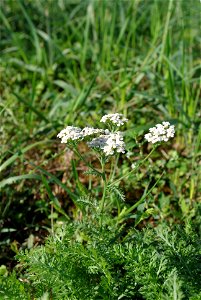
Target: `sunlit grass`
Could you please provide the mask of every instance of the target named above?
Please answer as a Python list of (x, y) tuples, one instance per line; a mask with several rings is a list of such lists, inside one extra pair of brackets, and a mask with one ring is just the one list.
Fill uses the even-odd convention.
[[(156, 213), (140, 226), (177, 223), (186, 224), (198, 218), (198, 205), (200, 201), (200, 185), (201, 175), (199, 163), (201, 139), (200, 114), (200, 42), (200, 13), (201, 5), (199, 0), (164, 1), (160, 0), (122, 0), (116, 1), (100, 0), (23, 1), (6, 0), (2, 3), (0, 15), (1, 23), (1, 58), (0, 143), (0, 183), (1, 207), (2, 253), (0, 264), (7, 263), (14, 254), (8, 250), (13, 241), (18, 240), (18, 249), (32, 233), (37, 235), (38, 229), (42, 237), (40, 243), (44, 241), (44, 231), (49, 233), (57, 222), (80, 219), (80, 210), (76, 206), (76, 199), (81, 196), (80, 186), (93, 190), (97, 196), (102, 192), (93, 176), (89, 174), (89, 182), (85, 180), (85, 167), (80, 159), (76, 160), (74, 155), (60, 146), (56, 135), (66, 125), (81, 126), (96, 126), (101, 116), (107, 113), (123, 113), (129, 120), (129, 125), (125, 133), (125, 139), (128, 151), (132, 153), (131, 157), (120, 156), (117, 163), (113, 161), (115, 169), (114, 182), (119, 178), (124, 178), (120, 186), (126, 196), (125, 204), (128, 210), (147, 194), (148, 188), (158, 182), (157, 188), (153, 189), (149, 195), (149, 203)], [(150, 146), (142, 144), (142, 138), (149, 128), (165, 120), (175, 125), (176, 135), (171, 145), (161, 146), (139, 171), (125, 178), (131, 167), (150, 152)], [(82, 143), (79, 150), (83, 152), (86, 158), (97, 165), (96, 157)], [(107, 207), (122, 206), (117, 202), (111, 202)], [(137, 209), (142, 212), (147, 203)], [(11, 231), (15, 226), (17, 233)]]

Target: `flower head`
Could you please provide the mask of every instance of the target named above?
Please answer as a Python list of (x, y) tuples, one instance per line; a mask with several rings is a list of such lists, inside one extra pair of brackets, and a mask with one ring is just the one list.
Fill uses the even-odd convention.
[(125, 123), (129, 120), (122, 115), (124, 114), (114, 113), (116, 114), (111, 114), (105, 115), (101, 118), (100, 122), (106, 123), (109, 122), (119, 127), (120, 126), (125, 124)]
[(81, 132), (84, 139), (84, 137), (87, 137), (99, 134), (104, 133), (104, 130), (100, 129), (96, 129), (91, 127), (86, 127), (84, 128), (83, 128)]
[(100, 134), (105, 132), (104, 130), (100, 129), (95, 129), (91, 127), (86, 127), (82, 129), (77, 127), (72, 126), (68, 126), (60, 132), (57, 136), (57, 137), (61, 138), (61, 143), (67, 143), (71, 141), (82, 140), (88, 137), (92, 137), (95, 135)]
[(82, 138), (82, 134), (81, 133), (82, 129), (77, 127), (72, 126), (68, 126), (60, 132), (57, 136), (58, 137), (61, 139), (61, 143), (69, 143), (67, 142), (78, 140)]
[(153, 144), (159, 142), (165, 141), (166, 142), (172, 137), (174, 137), (175, 132), (174, 125), (170, 125), (170, 123), (168, 122), (162, 122), (162, 124), (158, 124), (154, 127), (149, 129), (149, 133), (145, 134), (145, 136), (144, 136), (147, 141), (152, 143)]
[(78, 127), (68, 126), (60, 132), (57, 136), (61, 139), (61, 143), (69, 143), (74, 141), (78, 142), (79, 141), (86, 141), (91, 148), (95, 148), (100, 150), (107, 156), (112, 155), (115, 153), (125, 153), (125, 144), (123, 140), (123, 136), (121, 132), (115, 130), (113, 125), (120, 126), (129, 120), (121, 114), (115, 113), (117, 114), (112, 114), (106, 115), (101, 118), (101, 122), (108, 123), (109, 127), (112, 131), (112, 132), (107, 129), (106, 130), (102, 129), (98, 129), (91, 127), (86, 127), (82, 129)]
[(115, 133), (110, 133), (103, 135), (98, 136), (100, 137), (95, 138), (90, 142), (88, 142), (88, 145), (92, 148), (96, 148), (102, 150), (106, 156), (113, 155), (115, 152), (120, 153), (125, 153), (125, 144), (123, 140), (123, 137), (121, 132), (117, 132)]

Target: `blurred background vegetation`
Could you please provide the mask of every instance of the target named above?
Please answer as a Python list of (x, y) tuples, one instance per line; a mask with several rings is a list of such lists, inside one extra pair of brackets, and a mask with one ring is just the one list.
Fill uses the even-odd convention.
[[(73, 196), (82, 193), (77, 186), (78, 176), (75, 170), (76, 165), (83, 185), (87, 186), (87, 181), (82, 174), (86, 167), (75, 161), (71, 162), (72, 153), (66, 151), (56, 138), (57, 133), (66, 125), (85, 126), (96, 126), (102, 115), (106, 113), (117, 112), (125, 114), (130, 120), (126, 136), (130, 151), (136, 143), (134, 137), (145, 132), (150, 127), (161, 121), (171, 121), (176, 127), (176, 138), (167, 145), (161, 146), (158, 152), (147, 162), (147, 167), (128, 179), (122, 185), (128, 205), (135, 203), (149, 183), (155, 181), (164, 170), (165, 174), (158, 188), (153, 191), (151, 204), (156, 211), (155, 216), (147, 220), (148, 223), (165, 222), (180, 223), (199, 218), (198, 206), (200, 201), (200, 146), (201, 138), (200, 119), (201, 115), (200, 98), (200, 70), (201, 20), (200, 16), (201, 4), (199, 0), (60, 0), (13, 1), (4, 0), (1, 4), (1, 65), (0, 140), (1, 144), (0, 179), (0, 246), (0, 263), (12, 268), (15, 263), (13, 258), (20, 248), (30, 248), (34, 245), (43, 243), (51, 228), (51, 224), (63, 221), (69, 218), (77, 219), (76, 208), (73, 202)], [(138, 152), (129, 157), (120, 159), (119, 174), (126, 172), (133, 162), (138, 161)], [(141, 149), (146, 153), (148, 148)]]

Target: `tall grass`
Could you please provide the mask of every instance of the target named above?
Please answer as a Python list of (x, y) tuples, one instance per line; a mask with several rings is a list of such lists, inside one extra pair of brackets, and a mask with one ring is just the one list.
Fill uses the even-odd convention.
[[(54, 109), (54, 116), (58, 118), (65, 114), (69, 113), (76, 104), (72, 105), (83, 91), (83, 85), (87, 87), (95, 75), (98, 82), (97, 91), (91, 92), (87, 101), (80, 101), (80, 107), (89, 112), (89, 107), (99, 108), (99, 93), (104, 105), (109, 97), (110, 108), (122, 109), (126, 103), (131, 100), (128, 96), (133, 87), (136, 92), (144, 89), (146, 95), (156, 98), (152, 101), (153, 107), (162, 105), (163, 112), (170, 118), (174, 118), (182, 122), (188, 127), (195, 122), (199, 96), (199, 77), (198, 72), (199, 46), (199, 1), (157, 1), (139, 1), (60, 1), (37, 2), (9, 1), (5, 2), (2, 8), (2, 20), (3, 68), (9, 66), (14, 70), (23, 70), (23, 77), (28, 86), (24, 86), (24, 91), (20, 90), (21, 94), (25, 93), (28, 105), (23, 103), (29, 111), (26, 122), (32, 122), (33, 106), (42, 111), (46, 105), (47, 112), (51, 113), (51, 109)], [(108, 85), (108, 89), (102, 89), (103, 85)], [(10, 93), (17, 92), (15, 86)], [(146, 84), (152, 88), (146, 89)], [(60, 107), (64, 107), (63, 114)], [(17, 80), (15, 75), (13, 82)]]

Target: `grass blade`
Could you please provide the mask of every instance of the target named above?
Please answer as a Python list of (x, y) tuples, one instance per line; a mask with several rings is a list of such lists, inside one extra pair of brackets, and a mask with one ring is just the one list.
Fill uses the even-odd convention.
[(52, 192), (52, 191), (48, 183), (48, 181), (45, 177), (45, 176), (42, 175), (42, 180), (45, 186), (48, 196), (56, 211), (57, 211), (63, 215), (69, 220), (70, 219), (69, 217), (61, 207), (61, 206), (58, 200), (54, 195)]
[(78, 197), (75, 193), (71, 192), (71, 190), (64, 184), (55, 176), (42, 168), (39, 166), (37, 166), (33, 163), (29, 163), (32, 165), (38, 170), (42, 173), (49, 177), (52, 181), (59, 185), (62, 189), (66, 191), (73, 201), (76, 203), (76, 200)]
[(22, 174), (24, 175), (15, 176), (5, 179), (0, 182), (0, 188), (1, 190), (4, 186), (13, 184), (14, 183), (18, 181), (20, 181), (26, 179), (30, 179), (41, 180), (41, 176), (37, 174)]

